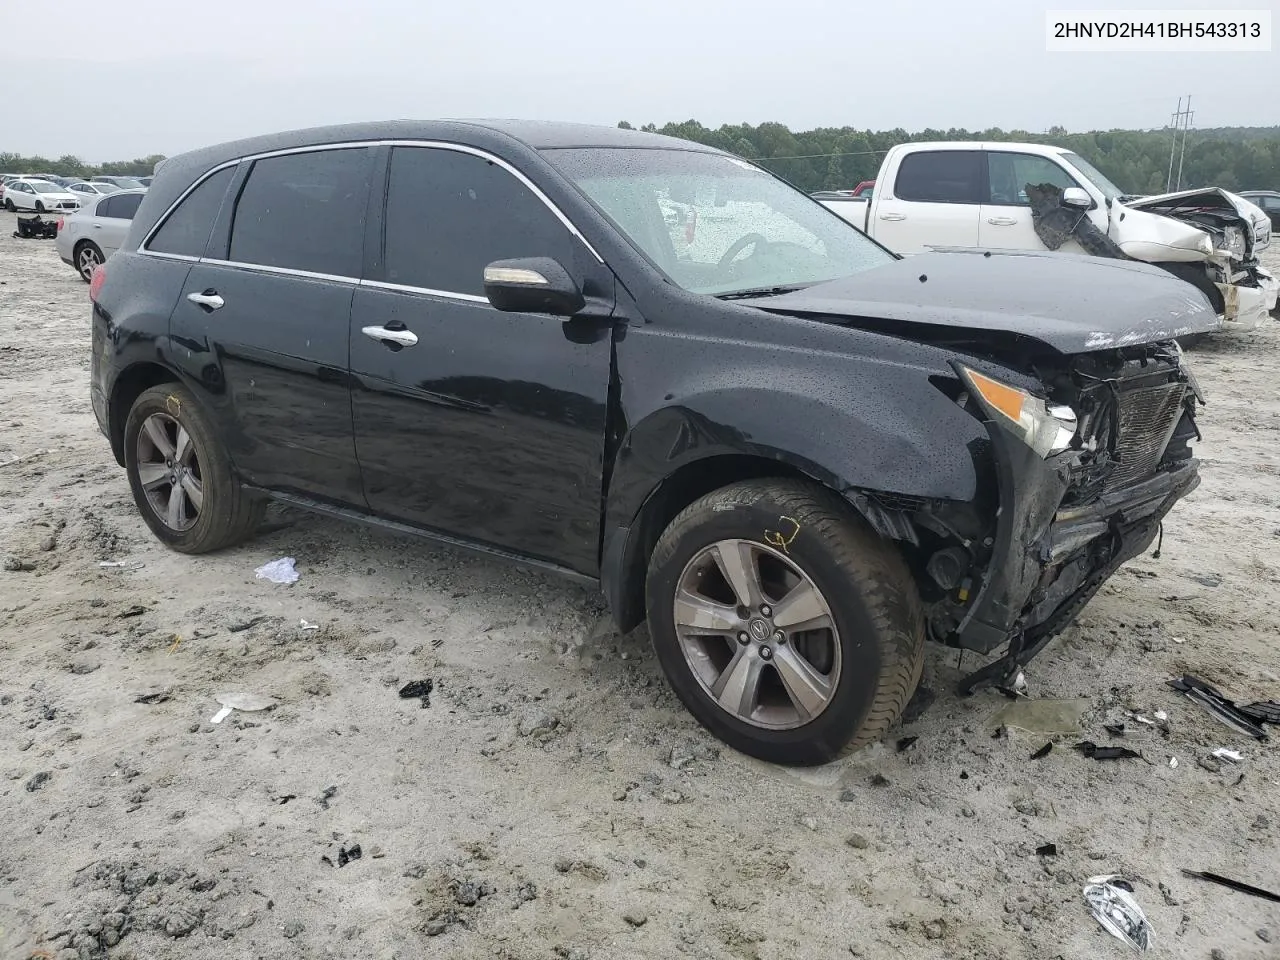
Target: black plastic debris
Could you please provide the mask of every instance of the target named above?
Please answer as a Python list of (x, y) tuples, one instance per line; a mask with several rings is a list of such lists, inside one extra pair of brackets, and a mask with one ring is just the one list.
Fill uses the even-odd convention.
[(323, 809), (329, 809), (329, 801), (337, 794), (338, 790), (337, 786), (329, 786), (324, 789), (320, 799), (316, 801)]
[(404, 699), (419, 699), (423, 709), (430, 707), (430, 695), (434, 688), (434, 681), (429, 678), (421, 680), (411, 681), (399, 690), (399, 696)]
[(1280, 726), (1280, 702), (1274, 701), (1263, 701), (1237, 707), (1240, 712), (1259, 724), (1268, 724)]
[(327, 853), (321, 856), (321, 862), (325, 863), (331, 866), (344, 867), (350, 862), (361, 859), (362, 855), (362, 850), (360, 844), (355, 844), (348, 848), (339, 846), (336, 853), (336, 857), (332, 857)]
[(1223, 723), (1236, 731), (1260, 740), (1268, 740), (1268, 735), (1254, 719), (1235, 705), (1235, 703), (1210, 684), (1191, 675), (1185, 675), (1181, 678), (1168, 681), (1168, 686), (1181, 692)]
[(890, 785), (890, 781), (880, 773), (875, 773), (869, 779), (870, 785), (876, 787), (882, 787)]
[(1042, 845), (1036, 848), (1036, 852), (1037, 856), (1046, 857), (1053, 857), (1057, 855), (1057, 848), (1055, 843), (1050, 842)]
[(1237, 891), (1274, 902), (1280, 903), (1280, 894), (1276, 893), (1225, 877), (1212, 872), (1183, 869), (1181, 872), (1186, 876), (1199, 879), (1218, 884)]
[(1124, 747), (1100, 746), (1091, 741), (1085, 741), (1076, 744), (1074, 748), (1086, 757), (1096, 760), (1109, 760), (1131, 758), (1142, 759), (1141, 754)]
[(918, 736), (908, 736), (900, 738), (897, 742), (896, 747), (898, 753), (901, 753), (911, 748), (916, 743), (919, 738)]
[(292, 800), (297, 799), (297, 795), (291, 794), (287, 794), (277, 798), (276, 802), (281, 805), (284, 805), (288, 803)]
[(1104, 727), (1108, 734), (1117, 737), (1125, 737), (1125, 723), (1115, 723), (1113, 724), (1105, 724)]
[(134, 702), (139, 704), (152, 705), (162, 703), (169, 701), (172, 698), (168, 692), (156, 692), (142, 695), (135, 698)]
[(1044, 758), (1052, 751), (1053, 746), (1053, 742), (1048, 742), (1032, 754), (1030, 759), (1037, 760)]

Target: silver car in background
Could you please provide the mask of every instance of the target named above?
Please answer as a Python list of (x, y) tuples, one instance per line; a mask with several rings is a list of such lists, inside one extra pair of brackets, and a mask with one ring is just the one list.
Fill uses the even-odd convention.
[(85, 197), (85, 205), (78, 211), (60, 221), (55, 245), (61, 259), (73, 267), (85, 282), (89, 282), (96, 267), (106, 261), (122, 244), (129, 230), (133, 217), (146, 193), (145, 189), (118, 191), (98, 198)]

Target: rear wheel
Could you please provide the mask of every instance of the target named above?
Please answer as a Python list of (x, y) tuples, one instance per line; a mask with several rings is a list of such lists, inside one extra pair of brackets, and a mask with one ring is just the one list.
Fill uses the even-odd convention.
[(37, 200), (35, 204), (35, 212), (40, 213), (45, 213), (45, 208), (42, 201)]
[(91, 241), (82, 241), (76, 248), (74, 257), (76, 268), (82, 279), (87, 283), (91, 281), (93, 272), (96, 267), (104, 262), (101, 250)]
[(678, 515), (658, 541), (650, 562), (646, 586), (648, 621), (658, 658), (676, 694), (701, 723), (732, 747), (770, 762), (803, 765), (826, 762), (882, 737), (899, 715), (918, 683), (923, 661), (923, 617), (914, 582), (899, 554), (873, 534), (838, 496), (812, 483), (786, 480), (758, 480), (734, 485), (703, 497)]
[(130, 412), (123, 432), (126, 467), (135, 502), (145, 521), (160, 540), (179, 552), (201, 554), (232, 545), (250, 537), (261, 520), (266, 504), (251, 498), (242, 488), (231, 467), (230, 461), (209, 421), (188, 390), (170, 382), (140, 393)]

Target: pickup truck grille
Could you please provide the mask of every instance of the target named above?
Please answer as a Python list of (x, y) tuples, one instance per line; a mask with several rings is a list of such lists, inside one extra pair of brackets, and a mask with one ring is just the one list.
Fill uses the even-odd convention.
[(1181, 382), (1125, 391), (1118, 396), (1117, 433), (1114, 454), (1118, 464), (1105, 483), (1110, 489), (1122, 488), (1145, 478), (1154, 472), (1161, 459), (1181, 413), (1186, 387)]

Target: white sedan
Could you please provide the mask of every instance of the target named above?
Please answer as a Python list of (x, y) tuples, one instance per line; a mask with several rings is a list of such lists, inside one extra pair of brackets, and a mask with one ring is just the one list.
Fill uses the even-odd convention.
[(116, 184), (85, 181), (71, 182), (67, 187), (68, 191), (77, 195), (81, 202), (82, 206), (86, 206), (101, 196), (116, 192), (121, 189)]
[(11, 212), (22, 210), (34, 211), (38, 213), (58, 211), (73, 211), (79, 208), (81, 203), (77, 195), (54, 183), (29, 177), (10, 181), (6, 186), (4, 203), (5, 208)]

